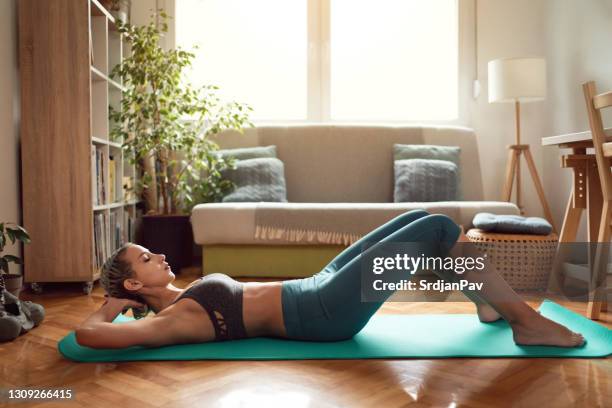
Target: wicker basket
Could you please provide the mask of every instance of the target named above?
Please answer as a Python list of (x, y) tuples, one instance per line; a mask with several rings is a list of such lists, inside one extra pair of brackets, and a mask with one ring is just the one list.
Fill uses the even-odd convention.
[(557, 235), (553, 233), (545, 236), (537, 235), (490, 233), (477, 229), (470, 229), (466, 235), (482, 252), (486, 254), (498, 271), (512, 288), (516, 290), (543, 290), (547, 287), (549, 275), (552, 269), (558, 241)]

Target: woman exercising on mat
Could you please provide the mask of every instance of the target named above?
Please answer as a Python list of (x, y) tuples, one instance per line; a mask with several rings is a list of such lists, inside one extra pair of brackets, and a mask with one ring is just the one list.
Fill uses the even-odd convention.
[[(150, 253), (146, 248), (133, 244), (126, 244), (112, 255), (103, 266), (101, 282), (107, 293), (107, 302), (76, 329), (76, 339), (79, 344), (95, 348), (120, 348), (137, 345), (151, 347), (182, 343), (194, 343), (266, 336), (312, 341), (337, 341), (351, 338), (364, 327), (383, 302), (361, 302), (361, 244), (377, 242), (433, 242), (444, 251), (450, 251), (461, 236), (460, 241), (468, 241), (456, 224), (447, 216), (416, 210), (402, 214), (371, 232), (342, 252), (321, 271), (312, 277), (281, 282), (241, 283), (223, 274), (212, 274), (194, 281), (184, 290), (172, 285), (175, 277), (163, 255)], [(584, 344), (582, 336), (542, 316), (522, 301), (495, 271), (466, 271), (460, 278), (475, 283), (485, 283), (478, 294), (465, 292), (476, 305), (479, 319), (485, 323), (504, 318), (512, 328), (514, 340), (519, 345), (544, 345), (572, 347)], [(126, 308), (132, 308), (137, 320), (126, 324), (110, 323)], [(140, 319), (150, 308), (156, 313), (153, 318)], [(454, 279), (438, 271), (444, 279)]]

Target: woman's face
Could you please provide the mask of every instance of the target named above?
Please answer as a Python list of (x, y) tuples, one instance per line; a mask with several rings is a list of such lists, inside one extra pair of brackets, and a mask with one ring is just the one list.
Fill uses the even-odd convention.
[(175, 276), (167, 262), (165, 262), (165, 255), (161, 254), (153, 254), (147, 249), (139, 245), (130, 245), (123, 256), (131, 265), (135, 275), (135, 278), (127, 279), (124, 283), (127, 290), (138, 290), (142, 288), (165, 287), (175, 279)]

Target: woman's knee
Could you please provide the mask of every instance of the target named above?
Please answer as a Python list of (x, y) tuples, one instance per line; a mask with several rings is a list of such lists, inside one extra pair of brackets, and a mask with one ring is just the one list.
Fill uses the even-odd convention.
[(428, 222), (429, 222), (438, 230), (440, 235), (438, 237), (441, 242), (445, 242), (453, 244), (456, 242), (460, 235), (461, 229), (451, 218), (446, 215), (442, 214), (434, 214), (427, 217)]
[(430, 215), (430, 213), (423, 209), (414, 209), (416, 210), (411, 210), (404, 213), (396, 217), (400, 222), (401, 220), (404, 225), (410, 224), (409, 223), (422, 218)]

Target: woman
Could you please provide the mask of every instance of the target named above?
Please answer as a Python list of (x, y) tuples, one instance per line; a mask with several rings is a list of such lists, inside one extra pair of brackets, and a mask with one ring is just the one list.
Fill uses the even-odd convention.
[[(443, 252), (451, 251), (461, 234), (462, 241), (467, 241), (456, 224), (444, 215), (430, 215), (421, 209), (402, 214), (368, 234), (340, 254), (320, 272), (309, 278), (267, 283), (241, 283), (221, 274), (208, 275), (193, 282), (184, 290), (171, 285), (175, 277), (163, 255), (153, 254), (141, 246), (128, 244), (116, 251), (105, 264), (102, 271), (101, 282), (107, 293), (107, 299), (101, 308), (82, 323), (76, 331), (77, 343), (94, 348), (120, 348), (137, 345), (151, 347), (173, 344), (227, 340), (261, 336), (269, 336), (312, 341), (336, 341), (350, 338), (362, 329), (383, 302), (361, 302), (361, 244), (376, 242), (435, 242)], [(522, 345), (546, 345), (572, 347), (584, 344), (583, 337), (544, 317), (523, 302), (496, 272), (489, 269), (483, 272), (469, 271), (460, 276), (470, 282), (485, 284), (479, 293), (465, 293), (476, 303), (478, 316), (484, 323), (504, 318), (512, 327), (515, 343)], [(151, 308), (156, 316), (124, 324), (110, 323), (127, 308), (133, 308), (135, 317), (140, 318)], [(457, 279), (451, 271), (451, 275), (441, 274), (444, 279)]]

